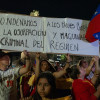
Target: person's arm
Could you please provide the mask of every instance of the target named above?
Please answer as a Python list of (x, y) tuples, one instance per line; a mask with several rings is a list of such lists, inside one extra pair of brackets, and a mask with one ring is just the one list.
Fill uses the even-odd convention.
[(30, 59), (29, 55), (27, 51), (24, 51), (25, 58), (26, 62), (26, 67), (21, 67), (19, 71), (19, 74), (22, 75), (29, 71), (30, 65)]
[(70, 55), (68, 53), (66, 56), (66, 60), (67, 58), (66, 64), (63, 70), (61, 70), (58, 72), (54, 72), (53, 74), (55, 78), (59, 78), (66, 74), (66, 70), (70, 65), (70, 60), (71, 62)]
[(89, 65), (86, 69), (86, 76), (90, 74), (92, 67), (95, 61), (95, 57), (94, 56), (91, 60)]
[(59, 72), (54, 72), (53, 74), (55, 78), (59, 78), (63, 76), (66, 72), (66, 70), (62, 69), (64, 70), (60, 70)]
[(21, 100), (25, 97), (23, 95), (22, 84), (24, 75), (23, 77), (23, 74), (20, 78), (19, 84), (20, 86), (20, 100)]
[(99, 57), (95, 57), (95, 71), (93, 76), (91, 80), (91, 81), (95, 86), (96, 80), (97, 80), (100, 73), (99, 62)]
[(20, 94), (21, 98), (20, 96), (21, 99), (25, 97), (23, 97), (22, 85), (20, 83)]
[(36, 80), (40, 73), (40, 61), (39, 56), (40, 58), (40, 53), (36, 53), (36, 59), (35, 57), (36, 62), (35, 75), (35, 80)]

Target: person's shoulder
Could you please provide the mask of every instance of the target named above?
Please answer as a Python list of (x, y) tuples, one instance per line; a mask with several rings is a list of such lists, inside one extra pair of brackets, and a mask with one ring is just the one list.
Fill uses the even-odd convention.
[(75, 86), (81, 86), (83, 84), (83, 80), (81, 79), (74, 79), (73, 84), (73, 86), (77, 87)]

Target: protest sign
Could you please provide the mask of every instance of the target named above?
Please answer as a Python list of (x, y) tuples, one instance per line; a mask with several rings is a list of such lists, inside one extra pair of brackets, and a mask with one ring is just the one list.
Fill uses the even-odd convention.
[(36, 52), (55, 53), (68, 53), (82, 55), (99, 55), (99, 45), (98, 41), (96, 41), (92, 43), (88, 43), (85, 39), (84, 37), (88, 26), (89, 21), (85, 20), (74, 19), (68, 18), (54, 18), (38, 17), (34, 17), (22, 15), (9, 14), (5, 14), (1, 13), (0, 16), (0, 49), (14, 50), (19, 51), (27, 50), (32, 52)]
[(43, 36), (47, 35), (46, 34), (43, 30), (42, 21), (44, 21), (40, 18), (36, 18), (27, 16), (18, 15), (8, 14), (0, 14), (0, 48), (5, 49), (12, 50), (16, 50), (20, 51), (25, 50), (32, 51), (43, 52), (43, 46), (44, 48), (43, 40)]
[(44, 42), (45, 50), (46, 52), (61, 53), (67, 53), (65, 52), (69, 53), (83, 55), (98, 55), (99, 53), (99, 46), (98, 41), (96, 41), (92, 43), (88, 43), (85, 39), (84, 37), (85, 35), (86, 30), (88, 26), (89, 21), (76, 19), (66, 18), (46, 18), (45, 21), (45, 29), (47, 36), (45, 38), (46, 42)]

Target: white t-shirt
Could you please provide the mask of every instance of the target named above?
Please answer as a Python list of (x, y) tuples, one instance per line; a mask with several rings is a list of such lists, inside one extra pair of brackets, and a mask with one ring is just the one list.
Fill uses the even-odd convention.
[[(10, 97), (10, 96), (14, 96), (15, 94), (15, 90), (14, 92), (16, 85), (16, 79), (19, 75), (19, 71), (20, 67), (14, 67), (16, 68), (12, 68), (8, 69), (5, 71), (0, 70), (0, 100), (11, 100)], [(12, 99), (14, 100), (14, 98)]]

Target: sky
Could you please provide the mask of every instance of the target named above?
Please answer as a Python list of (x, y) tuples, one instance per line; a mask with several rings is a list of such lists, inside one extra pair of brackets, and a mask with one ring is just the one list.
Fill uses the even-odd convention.
[(63, 18), (73, 18), (77, 19), (90, 20), (95, 11), (97, 7), (100, 3), (100, 0), (2, 0), (2, 3), (0, 3), (0, 10), (3, 11), (12, 12), (10, 13), (24, 14), (28, 15), (34, 10), (38, 10), (41, 17), (46, 17)]

